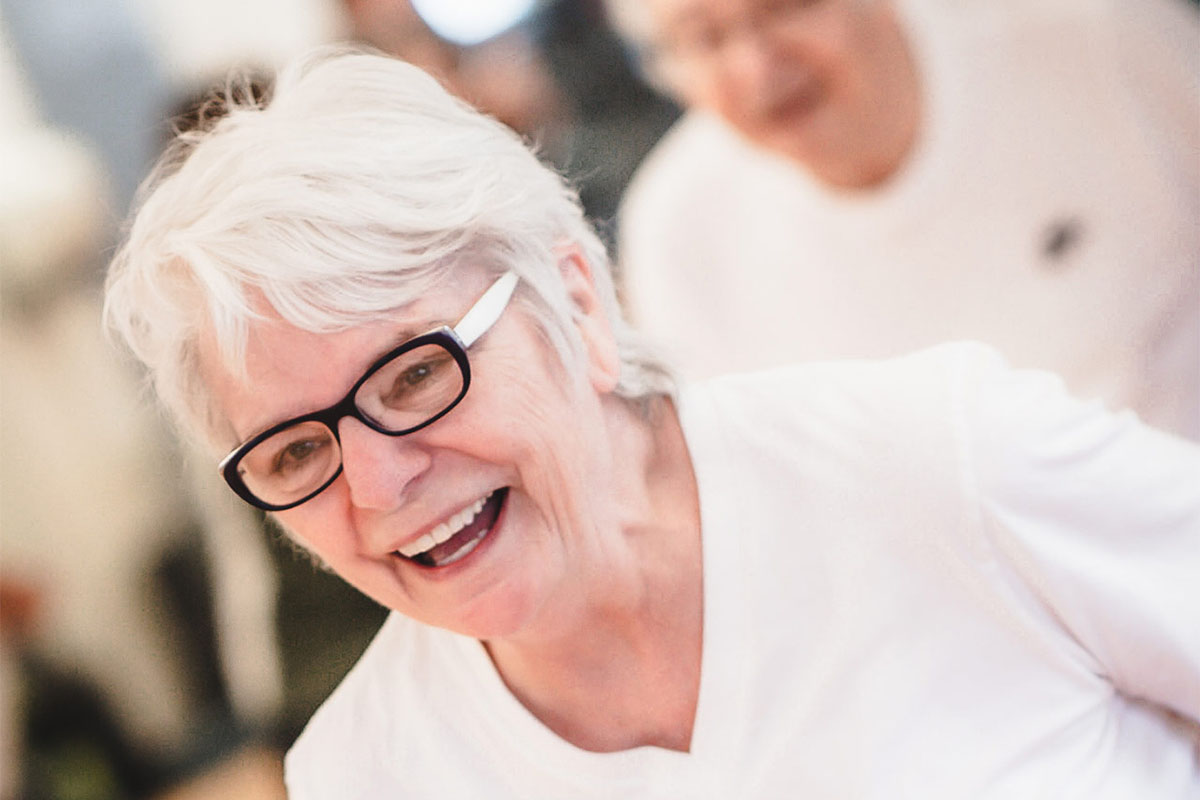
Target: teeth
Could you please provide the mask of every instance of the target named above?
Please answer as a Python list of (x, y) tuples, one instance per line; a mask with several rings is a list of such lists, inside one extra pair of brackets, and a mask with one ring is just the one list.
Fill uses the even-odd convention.
[(428, 550), (448, 540), (472, 522), (485, 505), (487, 497), (478, 500), (472, 505), (461, 510), (429, 532), (399, 549), (399, 554), (410, 558)]
[(479, 543), (484, 537), (485, 530), (468, 542), (448, 558), (438, 563), (437, 566), (446, 566), (459, 560), (471, 552)]
[(403, 555), (410, 557), (424, 551), (431, 549), (436, 546), (438, 542), (429, 534), (424, 534), (415, 541), (400, 549), (399, 552)]

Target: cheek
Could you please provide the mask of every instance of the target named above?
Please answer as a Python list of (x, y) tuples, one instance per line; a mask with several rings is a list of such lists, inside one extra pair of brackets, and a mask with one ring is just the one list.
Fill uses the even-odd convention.
[[(491, 442), (506, 449), (527, 449), (530, 442), (543, 441), (572, 413), (568, 407), (592, 392), (584, 369), (568, 369), (550, 342), (536, 331), (527, 331), (524, 340), (505, 352), (492, 350), (474, 371), (470, 389), (458, 408), (454, 409), (455, 424), (469, 427), (468, 437), (459, 441), (470, 442), (472, 437), (481, 442)], [(521, 352), (522, 356), (512, 356), (508, 354)]]
[(860, 80), (878, 44), (871, 39), (879, 23), (868, 16), (877, 12), (867, 8), (850, 9), (838, 7), (832, 8), (813, 22), (807, 45), (808, 58), (827, 84), (834, 88), (852, 85)]
[[(464, 411), (457, 437), (459, 446), (466, 445), (474, 456), (488, 461), (515, 466), (519, 469), (549, 458), (570, 430), (577, 416), (569, 410), (570, 403), (561, 384), (547, 383), (507, 392), (503, 396), (477, 397), (477, 403)], [(504, 376), (510, 387), (519, 386), (520, 376)]]
[(584, 466), (588, 456), (586, 436), (603, 423), (598, 398), (583, 375), (569, 375), (554, 359), (545, 373), (541, 364), (519, 365), (513, 364), (499, 365), (485, 377), (488, 387), (504, 387), (503, 391), (479, 392), (464, 415), (461, 441), (471, 443), (475, 456), (515, 471), (523, 489), (534, 493), (555, 492), (555, 484), (567, 480)]
[(340, 573), (342, 565), (347, 564), (354, 555), (354, 538), (344, 509), (349, 505), (343, 503), (341, 512), (335, 511), (336, 505), (334, 501), (341, 490), (340, 481), (325, 490), (321, 495), (294, 509), (270, 514), (270, 519), (293, 544), (306, 552), (322, 565)]

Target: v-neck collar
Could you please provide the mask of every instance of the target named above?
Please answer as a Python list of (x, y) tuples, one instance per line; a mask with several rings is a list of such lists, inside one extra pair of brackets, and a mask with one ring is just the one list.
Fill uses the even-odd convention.
[(545, 753), (544, 767), (564, 782), (615, 789), (625, 785), (643, 790), (647, 785), (680, 790), (694, 786), (698, 793), (720, 796), (719, 781), (728, 779), (727, 758), (745, 731), (743, 663), (744, 609), (742, 559), (736, 536), (738, 498), (721, 431), (712, 403), (705, 392), (688, 390), (679, 403), (680, 419), (696, 473), (700, 503), (703, 575), (703, 635), (699, 694), (690, 751), (680, 752), (649, 745), (610, 753), (595, 753), (578, 748), (555, 734), (515, 698), (506, 686), (479, 640), (450, 633), (441, 640), (451, 649), (445, 660), (456, 672), (454, 679), (482, 716), (484, 729), (516, 754)]

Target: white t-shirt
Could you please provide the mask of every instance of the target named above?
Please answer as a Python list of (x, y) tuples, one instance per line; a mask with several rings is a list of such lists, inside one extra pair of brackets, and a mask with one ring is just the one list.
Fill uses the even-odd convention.
[(980, 340), (996, 346), (1016, 366), (1057, 371), (1080, 397), (1102, 397), (1117, 408), (1134, 408), (1150, 423), (1200, 440), (1200, 12), (1186, 0), (897, 0), (917, 63), (924, 100), (921, 139), (900, 172), (877, 191), (832, 191), (792, 164), (748, 144), (718, 119), (690, 113), (653, 150), (629, 186), (620, 217), (619, 246), (625, 298), (636, 325), (668, 344), (685, 376), (693, 379), (807, 360), (890, 357), (950, 340)]
[[(1200, 717), (1200, 448), (1065, 396), (1056, 377), (1007, 370), (991, 349), (951, 344), (898, 360), (871, 364), (813, 364), (698, 385), (681, 397), (681, 418), (698, 479), (704, 554), (704, 634), (701, 685), (691, 753), (647, 747), (609, 754), (587, 753), (554, 736), (507, 691), (479, 642), (392, 615), (355, 668), (313, 719), (286, 759), (290, 798), (792, 798), (867, 799), (1195, 798), (1200, 795), (1200, 765), (1190, 726)], [(1191, 723), (1175, 723), (1154, 705), (1171, 709)]]

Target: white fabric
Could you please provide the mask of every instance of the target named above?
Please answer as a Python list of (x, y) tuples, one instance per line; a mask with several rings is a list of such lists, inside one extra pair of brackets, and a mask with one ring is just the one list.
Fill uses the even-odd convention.
[(920, 143), (899, 174), (878, 190), (855, 193), (828, 190), (792, 164), (750, 146), (717, 119), (690, 113), (663, 139), (633, 180), (620, 213), (620, 251), (627, 303), (637, 325), (668, 344), (689, 379), (806, 360), (893, 356), (949, 340), (972, 339), (991, 343), (1017, 366), (1056, 370), (1081, 397), (1102, 397), (1117, 408), (1135, 408), (1148, 422), (1200, 439), (1200, 13), (1186, 0), (954, 0), (897, 0), (918, 61), (925, 102)]
[(1200, 448), (1064, 395), (1057, 377), (1006, 370), (992, 349), (950, 344), (899, 360), (867, 364), (813, 364), (699, 385), (683, 395), (680, 412), (699, 483), (704, 547), (704, 645), (699, 703), (691, 754), (646, 747), (612, 754), (585, 753), (553, 735), (508, 693), (478, 642), (393, 615), (342, 685), (314, 717), (286, 759), (290, 798), (803, 798), (858, 799), (1194, 798), (1200, 795), (1200, 767), (1190, 733), (1135, 697), (1166, 706), (1193, 723), (1200, 719), (1200, 614), (1195, 577), (1200, 568)]

